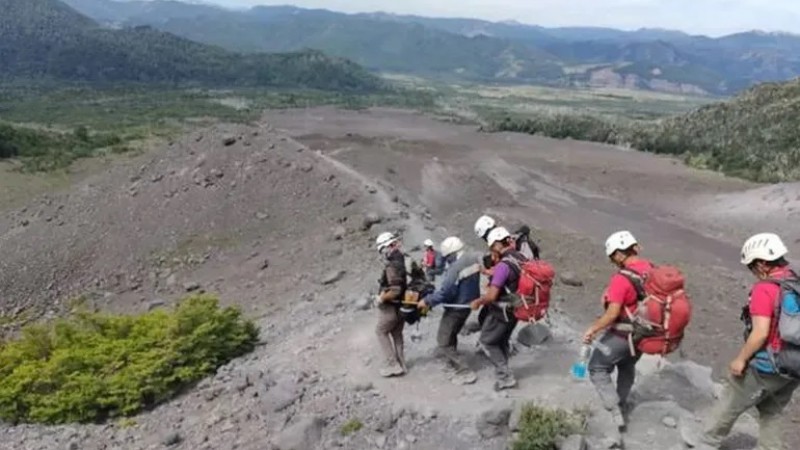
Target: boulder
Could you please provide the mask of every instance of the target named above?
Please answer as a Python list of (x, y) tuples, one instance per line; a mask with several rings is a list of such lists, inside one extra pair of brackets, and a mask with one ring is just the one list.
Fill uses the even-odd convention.
[(280, 380), (275, 384), (267, 387), (267, 391), (263, 398), (265, 406), (265, 412), (270, 413), (280, 412), (292, 405), (304, 395), (304, 388), (290, 378), (287, 377)]
[(335, 270), (327, 273), (319, 280), (322, 285), (330, 285), (335, 283), (339, 281), (343, 278), (347, 271), (341, 270)]
[(712, 377), (712, 369), (690, 361), (682, 361), (674, 364), (667, 363), (659, 370), (640, 378), (632, 394), (633, 400), (637, 403), (657, 401), (674, 401), (681, 407), (691, 411), (696, 411), (711, 406), (715, 400), (716, 390)]
[(369, 213), (363, 218), (362, 225), (362, 231), (366, 231), (370, 230), (373, 226), (382, 222), (383, 220), (381, 216), (375, 213)]
[(517, 342), (528, 347), (531, 347), (544, 344), (553, 336), (550, 330), (546, 325), (540, 323), (526, 325), (519, 330), (517, 337)]
[(202, 287), (199, 283), (195, 281), (191, 281), (191, 282), (184, 283), (183, 287), (186, 292), (192, 292), (197, 291)]
[(168, 447), (177, 445), (182, 442), (183, 438), (179, 433), (175, 432), (171, 432), (162, 438), (162, 444)]
[(341, 240), (346, 236), (347, 232), (346, 228), (343, 226), (337, 226), (337, 227), (333, 229), (333, 236), (336, 241)]
[(502, 435), (508, 431), (509, 421), (512, 411), (511, 407), (507, 405), (498, 405), (490, 408), (482, 412), (478, 417), (476, 421), (476, 429), (482, 438), (489, 439)]
[(165, 306), (166, 303), (162, 300), (156, 299), (157, 300), (150, 301), (148, 305), (148, 311), (151, 311)]
[(322, 437), (322, 433), (325, 423), (321, 417), (317, 416), (305, 416), (297, 420), (297, 421), (280, 432), (274, 442), (276, 449), (281, 450), (305, 450), (317, 448)]
[(579, 287), (583, 287), (583, 281), (573, 272), (564, 272), (559, 275), (559, 279), (561, 283), (568, 286)]

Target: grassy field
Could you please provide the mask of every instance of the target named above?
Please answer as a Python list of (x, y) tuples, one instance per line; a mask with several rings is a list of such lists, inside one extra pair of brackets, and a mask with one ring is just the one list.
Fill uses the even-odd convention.
[(709, 97), (690, 96), (656, 92), (615, 89), (560, 88), (526, 85), (496, 85), (458, 84), (432, 81), (413, 76), (389, 74), (384, 76), (394, 83), (406, 89), (436, 94), (438, 109), (450, 111), (462, 111), (466, 117), (479, 117), (489, 121), (494, 120), (499, 116), (525, 117), (546, 114), (582, 114), (603, 117), (609, 119), (650, 120), (684, 113), (721, 99)]
[(362, 108), (374, 105), (393, 105), (403, 107), (425, 107), (433, 104), (432, 97), (419, 92), (409, 96), (406, 92), (371, 94), (355, 94), (320, 91), (289, 91), (258, 89), (214, 90), (180, 90), (133, 88), (124, 88), (109, 90), (97, 90), (82, 88), (47, 90), (33, 90), (19, 88), (11, 90), (0, 90), (0, 118), (7, 122), (35, 124), (54, 129), (70, 130), (78, 126), (84, 126), (97, 131), (139, 131), (146, 133), (171, 128), (187, 120), (208, 119), (238, 122), (256, 119), (264, 109), (307, 107), (321, 105), (335, 105), (348, 108)]

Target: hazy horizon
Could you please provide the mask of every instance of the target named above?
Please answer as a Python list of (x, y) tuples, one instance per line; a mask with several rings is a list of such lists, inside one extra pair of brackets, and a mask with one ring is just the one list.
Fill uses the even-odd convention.
[(785, 0), (775, 0), (769, 3), (753, 0), (596, 0), (589, 2), (578, 0), (459, 0), (441, 0), (434, 2), (419, 0), (406, 0), (402, 3), (383, 0), (277, 0), (205, 0), (204, 2), (217, 4), (229, 7), (249, 7), (259, 5), (292, 5), (305, 8), (319, 8), (348, 13), (371, 12), (383, 12), (438, 17), (473, 18), (494, 21), (514, 20), (525, 24), (549, 27), (579, 26), (616, 28), (626, 30), (633, 30), (641, 28), (659, 28), (683, 31), (692, 34), (701, 34), (716, 36), (751, 30), (800, 33), (800, 2)]

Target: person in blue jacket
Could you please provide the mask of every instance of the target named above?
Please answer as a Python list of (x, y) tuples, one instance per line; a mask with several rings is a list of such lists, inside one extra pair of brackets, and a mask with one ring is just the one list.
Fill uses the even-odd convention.
[(457, 336), (464, 326), (471, 312), (470, 303), (480, 297), (480, 279), (481, 259), (479, 255), (465, 255), (463, 242), (457, 237), (449, 237), (441, 243), (441, 253), (447, 264), (447, 268), (444, 274), (439, 288), (424, 301), (419, 303), (420, 308), (433, 307), (443, 304), (455, 306), (445, 306), (437, 334), (437, 355), (445, 361), (451, 368), (455, 369), (455, 375), (452, 380), (456, 384), (473, 384), (477, 379), (476, 375), (458, 354), (457, 349)]

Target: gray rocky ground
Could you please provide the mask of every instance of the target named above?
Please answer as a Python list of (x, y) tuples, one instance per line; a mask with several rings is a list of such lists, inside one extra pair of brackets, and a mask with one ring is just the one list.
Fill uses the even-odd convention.
[[(678, 264), (688, 272), (697, 313), (683, 352), (670, 362), (642, 361), (634, 398), (637, 404), (624, 440), (627, 449), (683, 449), (681, 436), (695, 431), (719, 389), (721, 370), (739, 342), (738, 305), (745, 301), (747, 276), (736, 264), (739, 239), (764, 224), (714, 205), (754, 197), (754, 185), (688, 169), (666, 159), (594, 145), (507, 134), (483, 135), (467, 127), (445, 124), (412, 113), (384, 110), (353, 112), (320, 109), (269, 114), (256, 126), (219, 125), (192, 133), (129, 161), (115, 164), (66, 190), (31, 199), (26, 206), (0, 214), (0, 308), (25, 321), (67, 313), (78, 294), (98, 309), (132, 313), (169, 305), (189, 291), (217, 292), (225, 304), (238, 304), (262, 326), (261, 343), (254, 353), (230, 363), (181, 397), (127, 422), (57, 427), (3, 425), (1, 449), (308, 449), (312, 448), (391, 449), (502, 449), (513, 435), (515, 411), (525, 401), (592, 411), (586, 432), (589, 449), (613, 448), (619, 441), (588, 383), (570, 380), (567, 370), (577, 355), (579, 333), (598, 312), (600, 292), (611, 271), (599, 247), (605, 235), (618, 228), (631, 228), (654, 259)], [(374, 312), (370, 305), (381, 263), (372, 242), (380, 230), (401, 231), (408, 251), (429, 237), (439, 240), (450, 234), (461, 234), (472, 248), (482, 249), (470, 230), (475, 217), (487, 211), (509, 224), (531, 224), (547, 258), (564, 274), (556, 288), (550, 340), (530, 348), (520, 344), (511, 364), (520, 379), (520, 388), (502, 393), (492, 392), (492, 368), (475, 350), (476, 334), (464, 336), (460, 346), (480, 376), (476, 385), (454, 386), (432, 355), (438, 312), (406, 332), (410, 373), (401, 379), (378, 378), (379, 355), (374, 337)], [(744, 418), (728, 448), (753, 448), (756, 430), (752, 418)], [(799, 228), (773, 212), (771, 221), (793, 242)], [(340, 428), (351, 419), (363, 423), (362, 429), (344, 437)], [(783, 186), (784, 196), (795, 186)]]

